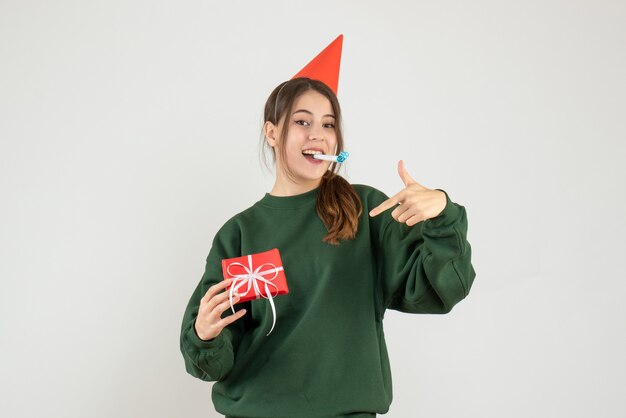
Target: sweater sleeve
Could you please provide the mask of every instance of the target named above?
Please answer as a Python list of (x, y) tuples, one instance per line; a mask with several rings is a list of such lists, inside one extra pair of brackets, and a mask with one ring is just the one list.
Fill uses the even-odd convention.
[(379, 236), (379, 261), (384, 307), (410, 313), (448, 313), (454, 305), (467, 296), (476, 274), (471, 263), (471, 247), (467, 240), (467, 220), (465, 208), (452, 202), (446, 192), (447, 203), (443, 211), (436, 217), (419, 223), (411, 227), (393, 220), (388, 210), (385, 214), (386, 218), (382, 222), (382, 232)]
[[(180, 347), (184, 360), (187, 372), (193, 376), (206, 381), (214, 381), (223, 380), (228, 374), (232, 368), (238, 344), (244, 331), (244, 318), (238, 320), (224, 329), (215, 339), (207, 341), (201, 340), (197, 335), (194, 327), (201, 299), (210, 287), (222, 280), (221, 259), (239, 256), (239, 237), (233, 225), (226, 224), (218, 233), (215, 238), (207, 259), (205, 271), (189, 301), (183, 317), (180, 340)], [(232, 314), (229, 309), (224, 315)]]

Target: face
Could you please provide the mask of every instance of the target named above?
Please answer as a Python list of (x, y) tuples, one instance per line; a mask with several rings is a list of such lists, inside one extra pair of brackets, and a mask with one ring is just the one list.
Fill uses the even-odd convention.
[[(266, 134), (269, 142), (276, 150), (277, 181), (289, 181), (308, 188), (316, 187), (322, 177), (328, 169), (330, 162), (314, 159), (310, 153), (336, 154), (335, 118), (331, 103), (326, 97), (314, 90), (309, 90), (297, 98), (292, 109), (269, 134), (266, 126)], [(282, 161), (280, 153), (276, 147), (282, 140), (286, 140), (286, 161)], [(284, 172), (285, 165), (290, 168), (294, 176), (293, 180), (288, 179)], [(284, 123), (288, 123), (288, 133), (285, 139), (280, 137)]]

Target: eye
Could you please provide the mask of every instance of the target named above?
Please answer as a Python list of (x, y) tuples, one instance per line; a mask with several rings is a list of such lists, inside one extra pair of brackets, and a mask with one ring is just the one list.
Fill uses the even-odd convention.
[(334, 129), (335, 127), (336, 126), (332, 123), (327, 123), (322, 126), (325, 128), (329, 128)]
[(305, 126), (309, 126), (309, 122), (308, 122), (304, 120), (297, 120), (294, 122), (298, 125)]

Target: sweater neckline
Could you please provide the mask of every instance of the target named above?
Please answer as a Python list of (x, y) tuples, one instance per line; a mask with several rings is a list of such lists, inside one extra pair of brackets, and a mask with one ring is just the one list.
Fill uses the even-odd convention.
[(317, 197), (318, 187), (307, 192), (301, 194), (289, 196), (276, 196), (266, 193), (259, 203), (263, 204), (263, 205), (275, 208), (299, 208), (310, 204), (316, 202)]

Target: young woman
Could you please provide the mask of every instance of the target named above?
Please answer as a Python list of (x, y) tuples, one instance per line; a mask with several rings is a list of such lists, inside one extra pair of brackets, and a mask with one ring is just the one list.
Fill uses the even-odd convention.
[[(250, 208), (234, 216), (217, 233), (207, 259), (206, 270), (188, 305), (182, 325), (181, 348), (188, 373), (203, 380), (214, 381), (212, 396), (216, 411), (232, 417), (371, 417), (387, 411), (392, 398), (390, 369), (383, 331), (383, 317), (387, 308), (412, 313), (446, 313), (468, 293), (475, 275), (470, 259), (470, 246), (466, 239), (467, 222), (464, 208), (452, 202), (442, 190), (429, 190), (412, 180), (401, 161), (397, 170), (406, 187), (392, 198), (369, 186), (351, 185), (337, 173), (337, 164), (312, 158), (311, 153), (337, 154), (343, 150), (340, 107), (334, 92), (324, 83), (306, 78), (296, 78), (279, 85), (269, 96), (265, 108), (264, 140), (275, 156), (276, 180), (272, 190)], [(290, 293), (275, 298), (276, 326), (268, 336), (273, 320), (272, 312), (266, 298), (242, 303), (236, 313), (231, 312), (226, 288), (230, 282), (223, 280), (221, 260), (264, 251), (279, 248)]]

